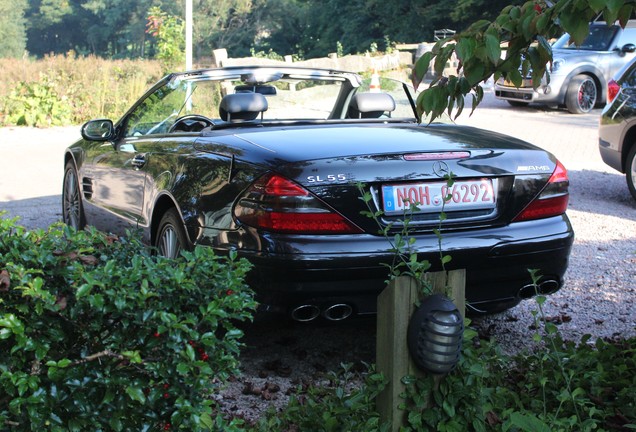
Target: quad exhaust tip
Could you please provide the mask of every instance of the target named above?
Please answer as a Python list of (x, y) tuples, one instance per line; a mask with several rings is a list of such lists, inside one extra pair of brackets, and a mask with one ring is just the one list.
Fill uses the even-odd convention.
[(352, 314), (353, 310), (351, 306), (343, 303), (335, 304), (328, 307), (324, 310), (322, 314), (324, 318), (330, 321), (341, 321), (347, 319)]
[(320, 316), (329, 321), (343, 321), (352, 315), (353, 309), (351, 305), (344, 303), (336, 303), (325, 306), (322, 310), (317, 305), (311, 304), (304, 304), (294, 307), (291, 312), (291, 318), (298, 322), (309, 322), (315, 320)]
[(291, 314), (291, 318), (296, 321), (301, 322), (307, 322), (312, 321), (317, 318), (320, 314), (320, 309), (318, 306), (310, 304), (305, 304), (296, 307), (292, 310)]
[(558, 281), (553, 279), (549, 279), (542, 282), (538, 284), (529, 284), (520, 289), (517, 296), (523, 299), (528, 299), (538, 294), (550, 294), (555, 292), (561, 287)]

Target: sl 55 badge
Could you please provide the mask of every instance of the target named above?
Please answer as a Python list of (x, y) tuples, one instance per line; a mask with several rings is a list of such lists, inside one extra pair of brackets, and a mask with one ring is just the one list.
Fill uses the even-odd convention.
[(307, 177), (307, 183), (336, 182), (347, 181), (347, 174), (328, 174), (326, 175), (316, 175)]

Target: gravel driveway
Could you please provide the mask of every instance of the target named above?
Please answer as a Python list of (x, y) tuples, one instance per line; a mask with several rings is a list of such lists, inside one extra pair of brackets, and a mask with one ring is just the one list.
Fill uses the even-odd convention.
[[(603, 164), (597, 150), (597, 126), (600, 109), (584, 115), (571, 115), (564, 111), (549, 110), (538, 107), (512, 108), (487, 93), (484, 102), (470, 118), (466, 113), (457, 121), (522, 138), (551, 152), (568, 168), (571, 181), (569, 215), (575, 230), (576, 238), (564, 289), (548, 298), (545, 309), (552, 321), (558, 323), (564, 337), (575, 341), (588, 332), (596, 337), (636, 336), (636, 203), (629, 194), (624, 177)], [(243, 373), (221, 397), (226, 411), (252, 418), (269, 406), (285, 404), (287, 390), (309, 380), (319, 379), (325, 371), (337, 370), (341, 362), (375, 362), (375, 320), (359, 319), (338, 325), (319, 324), (299, 325), (274, 321), (262, 321), (247, 328), (246, 345), (242, 355)], [(0, 128), (0, 209), (21, 217), (21, 224), (29, 228), (44, 227), (61, 218), (62, 150), (79, 136), (79, 127), (46, 129), (20, 128)], [(523, 348), (530, 342), (529, 331), (533, 324), (532, 312), (537, 306), (530, 300), (503, 314), (478, 320), (474, 323), (481, 331), (497, 339), (505, 351), (513, 352)]]

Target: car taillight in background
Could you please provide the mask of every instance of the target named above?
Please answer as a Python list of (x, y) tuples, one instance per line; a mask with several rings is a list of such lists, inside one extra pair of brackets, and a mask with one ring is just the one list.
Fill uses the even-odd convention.
[(557, 165), (545, 187), (541, 191), (512, 221), (515, 222), (538, 219), (561, 215), (566, 211), (569, 199), (569, 181), (566, 168), (557, 160)]
[(238, 201), (234, 209), (234, 215), (242, 223), (252, 227), (267, 231), (286, 233), (309, 234), (337, 234), (362, 233), (360, 229), (328, 206), (302, 186), (280, 175), (271, 173), (260, 178), (250, 186)]
[(607, 103), (611, 103), (615, 98), (619, 92), (621, 88), (619, 84), (614, 80), (613, 79), (608, 82), (607, 91)]

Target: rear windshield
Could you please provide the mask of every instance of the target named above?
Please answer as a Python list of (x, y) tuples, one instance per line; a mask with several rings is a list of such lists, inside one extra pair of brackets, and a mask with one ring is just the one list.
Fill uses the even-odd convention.
[(565, 34), (553, 44), (553, 48), (558, 49), (575, 49), (597, 51), (608, 51), (612, 48), (611, 44), (614, 39), (619, 27), (615, 25), (610, 26), (602, 25), (592, 25), (588, 35), (584, 40), (581, 45), (577, 46), (570, 39), (570, 34)]

